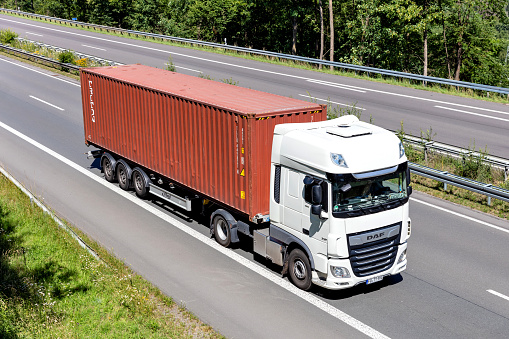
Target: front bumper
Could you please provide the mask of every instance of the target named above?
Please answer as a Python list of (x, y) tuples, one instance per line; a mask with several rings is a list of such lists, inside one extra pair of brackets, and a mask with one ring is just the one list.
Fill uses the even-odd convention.
[[(402, 262), (398, 263), (398, 260), (403, 252), (407, 250), (407, 242), (398, 246), (398, 251), (396, 256), (396, 260), (391, 268), (385, 271), (365, 277), (357, 277), (353, 275), (353, 271), (349, 259), (329, 259), (327, 265), (328, 271), (326, 276), (320, 276), (315, 272), (313, 272), (313, 277), (312, 282), (317, 285), (327, 289), (336, 290), (348, 288), (361, 284), (365, 284), (370, 279), (377, 277), (384, 277), (398, 274), (406, 269), (407, 261), (406, 257)], [(332, 275), (330, 268), (332, 266), (338, 266), (347, 268), (351, 274), (350, 278), (337, 278)]]

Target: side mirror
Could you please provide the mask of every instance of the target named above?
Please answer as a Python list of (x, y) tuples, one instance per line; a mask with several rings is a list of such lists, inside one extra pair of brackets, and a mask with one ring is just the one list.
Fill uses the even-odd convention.
[(311, 186), (311, 201), (313, 205), (320, 205), (322, 202), (322, 189), (321, 185), (316, 185), (318, 184)]
[(313, 215), (317, 215), (320, 216), (321, 214), (322, 208), (323, 207), (319, 204), (316, 205), (312, 205), (311, 208), (311, 212)]
[(410, 196), (411, 195), (413, 191), (412, 186), (408, 186), (407, 191), (407, 196)]

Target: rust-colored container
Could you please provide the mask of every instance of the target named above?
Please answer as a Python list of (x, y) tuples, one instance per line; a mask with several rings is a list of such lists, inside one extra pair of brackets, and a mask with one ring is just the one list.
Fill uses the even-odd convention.
[(325, 106), (159, 69), (141, 65), (126, 65), (107, 67), (80, 69), (85, 139), (86, 145), (93, 145), (118, 155), (164, 176), (211, 199), (235, 209), (252, 218), (258, 214), (265, 215), (269, 213), (270, 162), (274, 125), (282, 123), (321, 121), (327, 119)]

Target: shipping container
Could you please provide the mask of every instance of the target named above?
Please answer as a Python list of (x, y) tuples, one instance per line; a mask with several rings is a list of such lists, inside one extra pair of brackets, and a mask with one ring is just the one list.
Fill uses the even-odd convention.
[(141, 65), (127, 65), (107, 67), (80, 69), (85, 139), (86, 144), (98, 147), (146, 168), (214, 201), (232, 208), (253, 220), (256, 215), (269, 215), (270, 163), (274, 128), (275, 124), (320, 121), (326, 120), (326, 106), (249, 89)]

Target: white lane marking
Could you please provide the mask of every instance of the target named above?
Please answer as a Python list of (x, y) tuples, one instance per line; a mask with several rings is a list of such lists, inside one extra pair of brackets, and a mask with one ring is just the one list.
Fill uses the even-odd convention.
[[(317, 100), (326, 102), (339, 105), (342, 106), (350, 107), (354, 107), (353, 105), (350, 105), (337, 102), (326, 99), (317, 98), (313, 97), (310, 97), (310, 95), (299, 94), (299, 96), (308, 98), (309, 99), (315, 99)], [(355, 106), (355, 109), (356, 108), (362, 110), (367, 110), (364, 108)]]
[(357, 87), (346, 85), (330, 82), (318, 80), (309, 79), (306, 81), (322, 85), (338, 88), (348, 90), (364, 93), (366, 93), (366, 90), (362, 90)]
[(74, 83), (54, 76), (54, 74), (48, 74), (31, 68), (14, 62), (0, 58), (0, 61), (3, 61), (14, 65), (37, 73), (51, 78), (57, 80), (70, 84), (74, 86), (81, 87), (80, 84)]
[(177, 68), (186, 70), (199, 73), (203, 73), (200, 71), (196, 70), (180, 66), (174, 66)]
[(499, 297), (504, 299), (508, 301), (509, 301), (509, 296), (507, 296), (501, 293), (497, 292), (493, 290), (487, 290), (487, 292), (488, 292)]
[(103, 51), (106, 51), (106, 49), (96, 47), (83, 44), (81, 45), (84, 47), (100, 50)]
[(50, 155), (98, 183), (120, 195), (126, 199), (158, 217), (173, 226), (198, 240), (265, 278), (269, 280), (293, 294), (366, 335), (372, 338), (383, 339), (388, 339), (388, 337), (315, 296), (299, 289), (288, 281), (232, 251), (219, 245), (216, 241), (196, 231), (177, 220), (121, 189), (117, 186), (110, 183), (61, 155), (0, 121), (0, 126), (4, 129)]
[(463, 218), (486, 226), (495, 229), (509, 234), (509, 229), (507, 229), (479, 220), (472, 217), (466, 216), (462, 214), (452, 211), (446, 209), (442, 207), (437, 206), (430, 203), (419, 200), (414, 198), (410, 198), (410, 200), (423, 204), (428, 206), (454, 215)]
[[(132, 47), (155, 51), (167, 54), (183, 56), (192, 59), (200, 60), (213, 63), (255, 71), (264, 73), (277, 75), (314, 82), (322, 80), (313, 79), (305, 77), (276, 72), (238, 65), (214, 60), (163, 50), (151, 47), (144, 46), (118, 41), (72, 32), (65, 31), (52, 28), (39, 26), (27, 23), (1, 18), (0, 19), (1, 20), (48, 30), (97, 40), (109, 42)], [(500, 113), (506, 114), (506, 112), (466, 105), (419, 97), (372, 89), (359, 87), (354, 87), (361, 90), (363, 90), (383, 94), (412, 99), (441, 104), (445, 104), (460, 107), (485, 111), (487, 112)]]
[[(466, 111), (462, 110), (456, 109), (440, 106), (434, 106), (434, 107), (446, 110), (467, 114), (483, 117), (502, 121), (509, 122), (509, 119), (499, 118), (501, 117), (496, 117), (488, 115), (471, 112)], [(509, 113), (501, 113), (504, 114), (509, 114)]]
[(38, 101), (55, 108), (59, 110), (64, 111), (64, 109), (57, 106), (41, 99), (31, 95), (28, 96), (33, 99)]
[(28, 31), (24, 33), (28, 34), (33, 35), (41, 37), (43, 37), (43, 35), (31, 32), (28, 32)]

